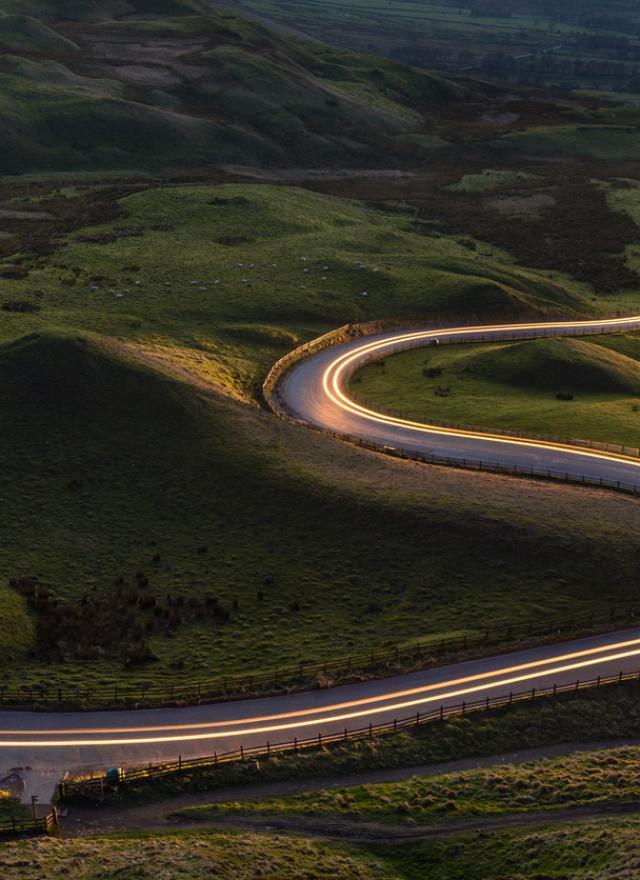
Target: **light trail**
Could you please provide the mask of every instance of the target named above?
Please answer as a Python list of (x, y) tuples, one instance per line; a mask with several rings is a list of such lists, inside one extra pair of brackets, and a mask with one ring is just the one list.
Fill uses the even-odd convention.
[[(351, 720), (372, 714), (369, 708), (356, 711), (344, 712), (338, 711), (325, 717), (301, 720), (283, 724), (273, 724), (222, 731), (155, 737), (139, 737), (88, 739), (31, 740), (0, 741), (0, 748), (42, 747), (53, 748), (135, 745), (151, 745), (212, 740), (232, 736), (247, 736), (299, 729), (320, 723), (329, 724)], [(605, 662), (621, 660), (640, 655), (640, 646), (636, 646), (633, 650), (621, 651), (602, 657), (597, 657), (523, 674), (419, 698), (399, 701), (377, 709), (381, 714), (423, 705), (437, 701), (442, 702), (483, 692), (492, 688), (505, 687), (546, 676), (574, 671)], [(334, 711), (335, 707), (328, 706), (323, 711)], [(398, 695), (388, 694), (387, 699), (393, 699)], [(74, 731), (65, 731), (66, 735), (72, 734), (77, 735)]]
[[(416, 687), (330, 705), (260, 716), (208, 722), (172, 725), (151, 725), (135, 727), (109, 727), (110, 733), (136, 733), (170, 731), (183, 731), (235, 726), (241, 723), (246, 724), (281, 720), (289, 718), (297, 718), (329, 712), (342, 711), (364, 705), (370, 706), (392, 699), (402, 698), (493, 678), (497, 675), (508, 675), (536, 668), (542, 676), (548, 672), (543, 668), (548, 665), (603, 653), (637, 647), (640, 654), (640, 637), (623, 641), (553, 656), (537, 660)], [(14, 735), (32, 736), (45, 735), (90, 735), (102, 733), (104, 728), (47, 729), (24, 730), (19, 729), (0, 730), (0, 737)], [(600, 656), (599, 660), (608, 660)]]
[[(593, 336), (610, 328), (640, 327), (640, 315), (627, 318), (604, 319), (599, 321), (582, 321), (497, 325), (453, 328), (441, 330), (418, 331), (394, 336), (361, 345), (355, 349), (339, 356), (324, 370), (322, 381), (323, 389), (328, 398), (342, 410), (375, 423), (406, 428), (416, 432), (444, 437), (472, 438), (497, 444), (515, 445), (555, 452), (560, 450), (580, 457), (624, 462), (640, 469), (640, 459), (602, 450), (587, 450), (576, 445), (466, 429), (446, 428), (379, 413), (353, 401), (345, 392), (342, 386), (348, 377), (349, 369), (356, 365), (361, 366), (369, 359), (367, 355), (378, 355), (388, 348), (401, 344), (409, 350), (412, 346), (406, 343), (421, 342), (444, 337), (464, 337), (479, 334), (500, 334), (523, 331), (523, 339), (536, 338), (528, 335), (524, 331), (534, 331), (584, 329), (593, 330)], [(493, 342), (504, 341), (497, 335)]]

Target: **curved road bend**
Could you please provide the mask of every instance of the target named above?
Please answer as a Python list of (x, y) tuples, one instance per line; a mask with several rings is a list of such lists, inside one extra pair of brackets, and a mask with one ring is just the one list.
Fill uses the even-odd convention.
[(49, 799), (59, 778), (68, 770), (104, 769), (110, 767), (208, 755), (248, 746), (327, 734), (410, 716), (416, 712), (433, 710), (442, 705), (456, 704), (538, 688), (640, 670), (640, 627), (621, 632), (603, 634), (557, 645), (550, 645), (380, 680), (269, 698), (177, 709), (79, 713), (50, 713), (0, 712), (0, 778), (18, 767), (26, 783), (25, 800), (38, 793), (42, 804)]
[(480, 335), (488, 342), (506, 339), (595, 334), (640, 328), (640, 316), (583, 322), (556, 322), (393, 332), (353, 340), (336, 346), (302, 360), (286, 374), (280, 386), (280, 394), (292, 414), (305, 422), (333, 432), (420, 454), (482, 461), (487, 464), (499, 464), (569, 474), (591, 479), (621, 482), (640, 487), (640, 460), (566, 445), (432, 426), (377, 413), (350, 400), (346, 391), (349, 377), (365, 363), (388, 356), (399, 350), (428, 346), (434, 338), (464, 342)]

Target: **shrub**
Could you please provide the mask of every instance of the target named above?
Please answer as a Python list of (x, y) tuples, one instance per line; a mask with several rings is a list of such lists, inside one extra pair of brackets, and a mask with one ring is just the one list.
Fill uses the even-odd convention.
[(1, 307), (2, 310), (7, 312), (24, 313), (40, 312), (40, 306), (32, 302), (21, 300), (11, 300), (3, 303)]

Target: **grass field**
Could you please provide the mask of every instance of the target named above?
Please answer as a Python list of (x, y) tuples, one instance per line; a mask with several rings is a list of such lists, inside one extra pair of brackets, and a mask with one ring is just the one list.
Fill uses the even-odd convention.
[(213, 875), (221, 880), (248, 880), (257, 876), (287, 880), (304, 877), (308, 880), (324, 880), (328, 877), (346, 880), (501, 880), (508, 878), (580, 880), (608, 880), (614, 876), (623, 880), (634, 877), (640, 850), (638, 839), (640, 821), (634, 818), (573, 823), (551, 827), (462, 834), (433, 842), (388, 846), (360, 842), (356, 845), (283, 834), (202, 831), (117, 834), (64, 840), (48, 839), (26, 841), (4, 845), (2, 856), (3, 876), (10, 880), (39, 880), (43, 876), (73, 880), (95, 880), (100, 877), (130, 877), (139, 880), (196, 880)]
[(467, 835), (442, 841), (394, 850), (391, 854), (391, 864), (403, 880), (502, 880), (510, 878), (580, 880), (609, 880), (614, 877), (630, 880), (636, 873), (640, 851), (637, 840), (640, 821), (633, 819), (609, 819), (511, 831)]
[[(388, 410), (400, 411), (422, 421), (433, 419), (468, 425), (557, 436), (564, 439), (588, 439), (637, 447), (640, 439), (640, 336), (636, 334), (619, 334), (585, 339), (552, 339), (501, 344), (445, 346), (437, 350), (421, 349), (401, 354), (362, 369), (351, 383), (356, 397)], [(571, 399), (558, 399), (558, 395), (572, 395)]]
[[(129, 361), (111, 343), (59, 335), (36, 335), (3, 347), (0, 380), (6, 466), (2, 486), (6, 522), (0, 563), (35, 617), (37, 649), (27, 658), (33, 625), (5, 634), (4, 655), (14, 661), (4, 681), (107, 685), (122, 679), (131, 682), (243, 672), (368, 649), (373, 644), (408, 643), (431, 635), (474, 630), (489, 619), (512, 620), (567, 613), (579, 593), (583, 609), (602, 607), (632, 594), (632, 569), (618, 553), (634, 528), (625, 516), (606, 513), (628, 502), (596, 496), (586, 519), (574, 512), (573, 493), (556, 495), (551, 487), (537, 487), (516, 513), (517, 483), (500, 483), (505, 494), (490, 501), (493, 483), (479, 484), (467, 501), (461, 493), (466, 475), (442, 474), (430, 500), (415, 484), (428, 476), (298, 431), (246, 407), (201, 400), (197, 391)], [(493, 504), (512, 507), (510, 534), (529, 535), (515, 547), (502, 526), (500, 536), (481, 518)], [(607, 563), (609, 590), (600, 584), (601, 548), (587, 549), (594, 535), (617, 536)], [(584, 552), (580, 566), (563, 549), (574, 533)], [(566, 506), (564, 535), (554, 532), (559, 503)], [(474, 549), (467, 565), (459, 559), (460, 540)], [(415, 531), (429, 537), (418, 544), (406, 539)], [(525, 577), (514, 559), (530, 558)], [(138, 668), (149, 656), (144, 645), (160, 659)], [(14, 615), (25, 615), (13, 597)], [(367, 552), (375, 534), (376, 556)]]
[[(44, 327), (62, 326), (132, 340), (148, 354), (177, 363), (240, 399), (256, 398), (258, 383), (272, 362), (301, 341), (347, 322), (387, 317), (428, 318), (438, 315), (527, 310), (587, 313), (593, 309), (588, 287), (563, 277), (555, 278), (518, 266), (506, 252), (481, 242), (471, 244), (466, 237), (423, 235), (410, 211), (384, 212), (355, 202), (282, 186), (230, 184), (152, 188), (119, 199), (111, 210), (116, 217), (101, 225), (84, 226), (68, 236), (53, 256), (29, 261), (20, 253), (0, 264), (0, 299), (31, 303), (38, 311), (8, 313), (0, 323), (0, 338), (9, 338)], [(50, 213), (70, 210), (58, 198), (36, 202), (12, 202), (13, 208)]]
[(502, 138), (501, 143), (524, 153), (550, 157), (581, 156), (602, 160), (640, 159), (640, 138), (636, 126), (617, 125), (608, 127), (604, 126), (572, 125), (570, 126), (533, 127), (522, 131), (511, 132)]
[[(13, 664), (5, 682), (104, 686), (253, 671), (469, 631), (495, 620), (512, 622), (570, 613), (578, 595), (583, 607), (602, 608), (634, 594), (632, 555), (619, 550), (637, 539), (635, 520), (622, 512), (630, 502), (596, 495), (584, 516), (573, 492), (530, 486), (524, 502), (517, 483), (442, 472), (434, 483), (425, 470), (394, 464), (280, 423), (257, 408), (260, 381), (273, 361), (300, 342), (347, 321), (386, 316), (429, 317), (500, 311), (588, 313), (595, 307), (584, 284), (520, 267), (504, 250), (453, 235), (422, 235), (410, 210), (386, 211), (292, 187), (247, 184), (157, 186), (135, 179), (109, 183), (64, 178), (56, 190), (33, 179), (7, 189), (8, 226), (25, 244), (0, 262), (0, 380), (5, 466), (0, 483), (5, 514), (0, 568), (8, 594), (0, 651)], [(577, 566), (566, 547), (582, 547)], [(374, 559), (368, 551), (373, 534), (378, 551)], [(529, 559), (524, 577), (516, 560)], [(560, 515), (567, 531), (556, 532)]]
[(52, 838), (3, 845), (0, 857), (5, 880), (40, 880), (45, 876), (55, 880), (64, 877), (70, 880), (91, 880), (120, 877), (134, 880), (200, 880), (211, 877), (227, 880), (250, 880), (258, 876), (283, 880), (323, 880), (328, 877), (344, 880), (366, 880), (399, 876), (391, 868), (383, 867), (374, 855), (346, 846), (280, 835), (217, 833), (158, 833), (131, 834), (60, 841)]
[(564, 757), (534, 761), (524, 764), (502, 764), (490, 768), (423, 777), (417, 776), (398, 782), (328, 789), (284, 797), (232, 803), (223, 802), (186, 808), (175, 814), (187, 818), (202, 819), (225, 815), (251, 815), (331, 817), (372, 822), (424, 824), (474, 817), (603, 803), (630, 802), (636, 800), (640, 781), (638, 770), (639, 749), (633, 746), (597, 752), (580, 752)]

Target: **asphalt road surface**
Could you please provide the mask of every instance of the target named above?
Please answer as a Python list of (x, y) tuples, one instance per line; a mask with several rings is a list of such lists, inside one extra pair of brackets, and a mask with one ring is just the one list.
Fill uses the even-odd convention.
[(640, 328), (640, 316), (585, 322), (559, 322), (423, 330), (387, 333), (346, 342), (304, 359), (291, 369), (281, 384), (279, 392), (289, 411), (295, 418), (326, 430), (396, 449), (428, 456), (432, 455), (459, 460), (481, 461), (489, 466), (517, 467), (625, 484), (640, 489), (640, 459), (629, 454), (618, 454), (555, 443), (432, 426), (377, 413), (350, 400), (346, 388), (350, 376), (366, 363), (405, 349), (430, 346), (436, 338), (439, 343), (558, 336), (588, 335)]
[(640, 628), (595, 636), (561, 644), (543, 646), (522, 651), (384, 679), (275, 697), (176, 709), (64, 713), (0, 712), (0, 778), (16, 769), (25, 780), (24, 800), (36, 793), (44, 805), (65, 771), (96, 770), (206, 755), (247, 747), (327, 734), (393, 720), (445, 706), (539, 688), (631, 672), (640, 671)]

